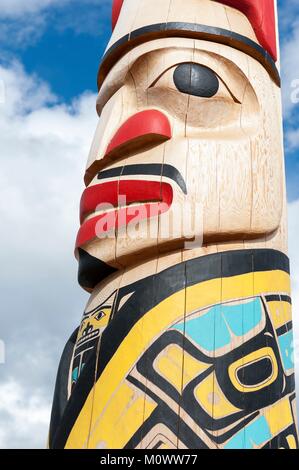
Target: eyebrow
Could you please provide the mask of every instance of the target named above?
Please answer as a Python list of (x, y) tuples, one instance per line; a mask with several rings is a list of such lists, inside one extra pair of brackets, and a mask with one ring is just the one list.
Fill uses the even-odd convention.
[(265, 68), (276, 84), (280, 86), (281, 84), (279, 72), (271, 55), (262, 47), (254, 41), (240, 34), (221, 28), (193, 23), (173, 22), (168, 23), (159, 23), (140, 28), (124, 36), (114, 43), (106, 52), (99, 67), (98, 78), (98, 89), (100, 89), (105, 78), (111, 69), (120, 58), (134, 48), (142, 44), (153, 40), (174, 37), (180, 37), (210, 41), (230, 46), (247, 54), (260, 62)]

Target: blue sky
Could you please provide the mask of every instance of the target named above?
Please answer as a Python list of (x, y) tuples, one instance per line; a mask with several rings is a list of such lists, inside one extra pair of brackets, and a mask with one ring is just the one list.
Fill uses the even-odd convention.
[[(52, 6), (51, 2), (47, 8), (40, 8), (40, 12), (27, 13), (27, 18), (18, 17), (9, 14), (0, 20), (0, 26), (7, 30), (6, 38), (2, 37), (1, 48), (7, 60), (18, 57), (28, 73), (36, 73), (41, 78), (49, 83), (54, 93), (63, 101), (69, 102), (76, 96), (87, 90), (96, 91), (96, 75), (100, 60), (111, 33), (110, 18), (112, 0), (63, 0)], [(32, 29), (28, 31), (28, 24), (32, 19)], [(38, 3), (43, 6), (43, 0)]]
[[(0, 144), (1, 148), (0, 199), (0, 217), (2, 224), (0, 255), (0, 293), (1, 297), (0, 318), (0, 350), (5, 347), (5, 361), (0, 366), (0, 447), (45, 447), (52, 396), (59, 357), (66, 341), (79, 322), (88, 297), (77, 285), (77, 265), (72, 253), (78, 224), (79, 199), (83, 188), (83, 170), (97, 122), (95, 108), (97, 71), (100, 59), (110, 35), (110, 16), (112, 0), (0, 0)], [(299, 227), (299, 106), (292, 98), (292, 83), (297, 80), (299, 89), (299, 0), (279, 0), (286, 161), (289, 207), (290, 253), (293, 269), (293, 289), (294, 313), (299, 310), (299, 252), (297, 248)], [(299, 321), (295, 315), (297, 354), (299, 360)]]

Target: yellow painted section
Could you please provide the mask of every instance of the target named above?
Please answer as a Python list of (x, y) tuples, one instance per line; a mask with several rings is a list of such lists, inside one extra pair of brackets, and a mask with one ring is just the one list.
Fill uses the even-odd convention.
[[(183, 390), (186, 385), (202, 372), (207, 369), (211, 365), (198, 361), (186, 352), (184, 353), (182, 348), (177, 345), (170, 345), (158, 356), (155, 362), (155, 369), (165, 378), (181, 393), (183, 383)], [(183, 363), (184, 365), (183, 372), (182, 369)]]
[[(273, 293), (273, 285), (275, 279), (275, 284), (279, 285), (279, 292), (290, 295), (290, 276), (286, 273), (282, 271), (270, 271), (268, 272), (249, 273), (243, 275), (220, 279), (216, 279), (198, 284), (187, 288), (186, 291), (186, 312), (191, 312), (199, 309), (202, 305), (200, 296), (204, 296), (205, 306), (214, 305), (220, 302), (226, 302), (235, 299)], [(222, 293), (221, 299), (219, 301), (219, 292), (220, 288)]]
[(160, 375), (171, 383), (177, 390), (177, 391), (181, 392), (182, 378), (183, 352), (182, 348), (176, 345), (171, 345), (164, 351), (158, 356), (155, 362), (155, 368)]
[[(143, 352), (151, 343), (153, 339), (161, 334), (161, 332), (167, 330), (171, 324), (182, 319), (184, 315), (181, 307), (185, 297), (185, 291), (180, 291), (165, 300), (155, 307), (136, 323), (115, 353), (112, 359), (107, 365), (99, 379), (95, 387), (94, 406), (93, 416), (91, 430), (91, 435), (106, 406), (114, 393)], [(81, 420), (81, 413), (80, 413), (67, 441), (67, 446), (73, 447), (73, 440), (81, 442), (80, 449), (84, 443), (85, 439), (84, 433), (85, 429), (84, 423)], [(92, 393), (90, 393), (87, 399), (85, 406), (87, 406), (92, 399)]]
[[(275, 271), (263, 272), (254, 272), (254, 295), (259, 295), (273, 293), (282, 293), (287, 295), (291, 295), (290, 275), (284, 271), (274, 270)], [(233, 277), (229, 279), (234, 279)]]
[[(230, 378), (232, 382), (236, 389), (243, 393), (247, 393), (254, 392), (260, 390), (265, 387), (271, 385), (276, 379), (278, 375), (278, 367), (275, 355), (271, 348), (265, 347), (253, 352), (230, 365), (228, 370)], [(273, 372), (270, 378), (262, 383), (256, 386), (252, 387), (247, 387), (242, 384), (238, 381), (237, 374), (238, 369), (255, 362), (263, 358), (268, 358), (272, 361)]]
[(267, 420), (271, 433), (273, 437), (275, 436), (288, 427), (293, 423), (293, 419), (291, 407), (289, 400), (289, 398), (285, 398), (265, 410), (265, 416)]
[(77, 420), (73, 428), (71, 433), (72, 439), (68, 438), (65, 449), (82, 449), (87, 448), (88, 437), (89, 435), (90, 424), (92, 412), (92, 405), (94, 389), (93, 387), (84, 405), (81, 410), (80, 415), (80, 428), (77, 427)]
[(168, 450), (172, 448), (168, 445), (169, 444), (164, 443), (159, 447), (159, 450)]
[[(103, 412), (113, 395), (141, 355), (160, 334), (168, 329), (175, 323), (182, 320), (183, 316), (182, 305), (185, 301), (185, 289), (174, 294), (157, 305), (135, 324), (110, 361), (96, 384), (95, 388), (91, 428), (91, 437)], [(289, 275), (281, 271), (266, 272), (254, 273), (254, 292), (252, 292), (252, 273), (225, 279), (225, 287), (221, 301), (223, 302), (248, 296), (273, 293), (273, 284), (280, 286), (279, 293), (290, 294), (290, 282)], [(219, 303), (219, 294), (223, 279), (214, 279), (186, 288), (186, 314)], [(66, 448), (71, 447), (82, 448), (88, 436), (88, 429), (87, 419), (90, 419), (90, 412), (93, 396), (91, 391), (83, 408), (80, 413), (67, 441)], [(246, 294), (246, 286), (248, 286), (248, 293)], [(85, 409), (90, 410), (87, 414)]]
[(218, 384), (214, 373), (212, 373), (196, 387), (195, 392), (195, 396), (197, 400), (200, 404), (210, 416), (216, 419), (220, 419), (230, 415), (241, 410), (230, 403), (226, 398)]
[(288, 435), (287, 438), (286, 438), (290, 449), (295, 449), (297, 448), (296, 443), (295, 437), (292, 435)]
[(125, 381), (112, 396), (108, 405), (98, 422), (90, 439), (88, 447), (97, 448), (118, 449), (123, 448), (130, 439), (154, 410), (157, 404), (147, 398), (147, 414), (144, 416), (144, 395), (138, 393), (136, 396), (136, 390)]
[(292, 317), (292, 307), (290, 303), (281, 301), (273, 301), (271, 302), (267, 302), (268, 310), (275, 329), (277, 329), (289, 322), (291, 321)]
[(186, 288), (186, 315), (203, 308), (217, 304), (221, 303), (221, 279), (215, 279), (208, 281)]

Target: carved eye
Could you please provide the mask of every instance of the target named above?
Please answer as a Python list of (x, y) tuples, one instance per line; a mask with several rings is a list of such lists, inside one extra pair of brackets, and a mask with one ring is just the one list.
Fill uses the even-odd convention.
[(105, 316), (106, 316), (106, 315), (102, 309), (101, 311), (100, 311), (96, 314), (95, 319), (99, 321), (100, 320)]
[(210, 98), (217, 94), (219, 87), (219, 80), (216, 74), (209, 68), (199, 64), (191, 63), (184, 63), (177, 66), (174, 71), (173, 77), (174, 83), (176, 87), (180, 92), (191, 95), (206, 98)]

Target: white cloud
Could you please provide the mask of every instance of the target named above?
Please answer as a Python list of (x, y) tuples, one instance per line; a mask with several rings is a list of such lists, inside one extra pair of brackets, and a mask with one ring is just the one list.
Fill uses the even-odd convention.
[(57, 366), (64, 344), (79, 322), (87, 297), (78, 285), (76, 277), (77, 265), (73, 255), (74, 242), (78, 225), (78, 211), (80, 194), (83, 187), (83, 172), (90, 144), (96, 125), (95, 96), (86, 94), (73, 101), (71, 105), (60, 104), (47, 85), (34, 76), (27, 75), (20, 64), (16, 62), (7, 67), (0, 66), (0, 75), (5, 85), (5, 101), (0, 106), (1, 170), (0, 180), (1, 258), (0, 284), (1, 288), (1, 320), (0, 339), (5, 342), (6, 364), (0, 364), (1, 383), (0, 394), (0, 446), (19, 447), (44, 447), (47, 438), (49, 415)]
[(33, 448), (45, 448), (47, 443), (47, 430), (50, 417), (50, 411), (48, 401), (38, 391), (28, 396), (25, 391), (17, 381), (12, 379), (0, 385), (0, 415), (5, 421), (6, 425), (0, 429), (0, 448), (16, 448), (20, 447)]

